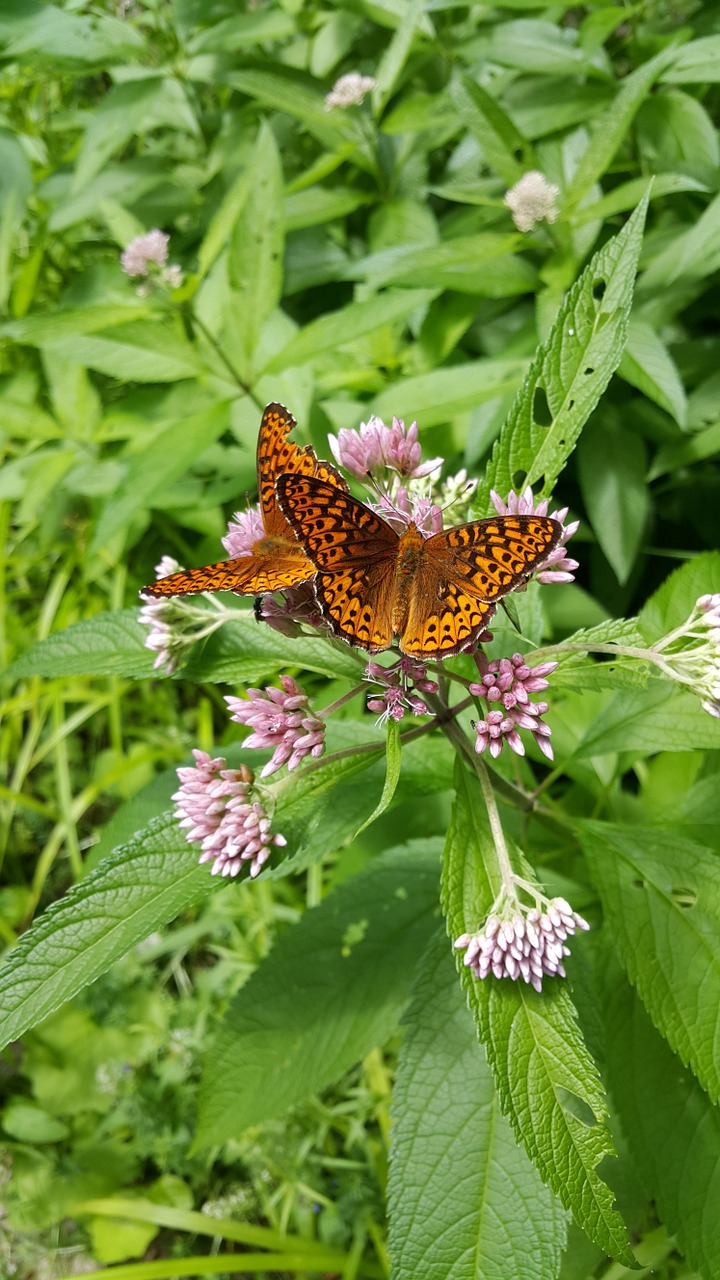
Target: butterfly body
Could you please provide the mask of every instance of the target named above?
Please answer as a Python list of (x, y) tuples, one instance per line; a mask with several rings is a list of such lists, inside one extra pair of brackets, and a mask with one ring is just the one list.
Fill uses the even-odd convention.
[(336, 635), (373, 654), (389, 647), (397, 635), (401, 651), (416, 658), (437, 659), (461, 652), (475, 644), (495, 612), (497, 602), (512, 589), (522, 586), (531, 572), (561, 540), (563, 526), (546, 516), (507, 516), (467, 523), (425, 538), (414, 522), (401, 534), (348, 492), (341, 492), (316, 477), (284, 475), (277, 480), (278, 502), (315, 569), (314, 588), (319, 607)]
[(300, 447), (287, 437), (297, 423), (288, 410), (278, 403), (267, 404), (262, 417), (257, 446), (257, 474), (263, 532), (247, 553), (213, 564), (171, 574), (142, 589), (141, 596), (153, 598), (195, 594), (208, 591), (232, 591), (238, 594), (262, 594), (297, 586), (313, 576), (314, 566), (307, 557), (277, 502), (275, 484), (278, 476), (284, 473), (319, 477), (345, 490), (346, 482), (331, 464), (319, 461), (310, 446)]

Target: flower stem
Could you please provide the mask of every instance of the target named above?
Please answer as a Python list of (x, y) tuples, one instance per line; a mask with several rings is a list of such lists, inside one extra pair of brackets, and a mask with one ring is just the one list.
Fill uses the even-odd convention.
[(459, 748), (469, 761), (480, 783), (482, 791), (494, 844), (503, 888), (511, 897), (514, 893), (512, 868), (496, 801), (495, 794), (488, 770), (485, 764), (471, 748), (469, 754), (465, 748), (470, 745), (459, 727), (452, 721), (443, 726), (446, 736)]

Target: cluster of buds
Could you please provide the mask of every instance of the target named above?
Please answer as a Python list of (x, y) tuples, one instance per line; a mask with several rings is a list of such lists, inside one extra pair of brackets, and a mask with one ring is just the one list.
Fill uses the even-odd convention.
[(654, 661), (666, 675), (689, 688), (701, 698), (703, 709), (715, 718), (720, 718), (720, 593), (701, 595), (686, 621), (655, 644), (651, 652)]
[(537, 900), (531, 910), (524, 907), (515, 894), (501, 893), (481, 929), (474, 934), (464, 933), (454, 943), (455, 948), (465, 950), (463, 961), (477, 978), (483, 979), (492, 974), (496, 978), (520, 979), (540, 992), (543, 976), (566, 976), (563, 961), (570, 953), (565, 941), (579, 928), (587, 931), (590, 926), (562, 897), (547, 900), (522, 882)]
[(212, 758), (205, 752), (193, 750), (196, 765), (177, 769), (180, 787), (173, 797), (180, 827), (186, 829), (186, 841), (201, 845), (200, 863), (211, 862), (213, 875), (236, 876), (245, 864), (249, 864), (249, 875), (255, 878), (269, 858), (273, 846), (284, 846), (287, 842), (281, 834), (271, 834), (271, 821), (257, 795), (252, 771), (245, 766), (238, 769), (228, 769), (223, 758)]
[(285, 675), (279, 677), (283, 688), (269, 687), (263, 690), (248, 687), (246, 699), (229, 696), (225, 698), (233, 720), (253, 730), (244, 743), (246, 747), (273, 750), (273, 755), (261, 771), (260, 777), (270, 776), (287, 763), (288, 771), (295, 768), (308, 756), (318, 759), (325, 751), (325, 723), (311, 712), (308, 698), (299, 683), (289, 676)]
[(421, 479), (442, 467), (443, 459), (438, 457), (422, 464), (417, 422), (413, 422), (408, 429), (402, 419), (395, 417), (390, 428), (378, 417), (374, 415), (366, 423), (362, 423), (358, 431), (347, 428), (340, 429), (337, 436), (329, 435), (330, 448), (338, 464), (359, 480), (366, 481), (369, 475), (375, 476), (384, 470), (389, 469), (406, 478)]
[[(145, 647), (155, 652), (154, 669), (162, 669), (168, 676), (175, 672), (188, 648), (217, 629), (224, 622), (225, 611), (213, 601), (208, 608), (195, 604), (183, 598), (168, 597), (148, 600), (139, 611), (138, 622), (150, 629), (145, 641)], [(182, 566), (170, 556), (164, 556), (155, 567), (155, 574), (158, 579), (168, 576), (180, 570)]]
[(525, 755), (525, 748), (518, 731), (522, 728), (529, 730), (542, 753), (549, 759), (553, 759), (549, 728), (542, 719), (550, 704), (544, 701), (533, 703), (530, 695), (548, 688), (547, 676), (558, 666), (554, 661), (529, 667), (520, 653), (514, 653), (511, 658), (489, 661), (481, 653), (475, 657), (482, 679), (469, 685), (469, 692), (475, 696), (484, 699), (490, 707), (498, 703), (497, 709), (489, 710), (484, 719), (473, 722), (476, 735), (475, 750), (479, 755), (488, 750), (493, 759), (499, 756), (505, 743), (519, 755)]
[(439, 686), (436, 682), (427, 678), (426, 667), (404, 654), (393, 666), (385, 667), (375, 662), (369, 662), (364, 677), (366, 681), (384, 687), (382, 695), (369, 697), (367, 705), (369, 710), (379, 714), (378, 724), (384, 724), (390, 719), (400, 722), (407, 712), (416, 715), (430, 714), (428, 707), (416, 691), (427, 693), (437, 693)]
[(120, 256), (121, 269), (131, 278), (144, 278), (146, 283), (139, 287), (138, 292), (141, 296), (148, 294), (153, 286), (165, 286), (175, 290), (183, 283), (183, 273), (179, 264), (168, 264), (168, 252), (169, 236), (156, 228), (149, 232), (132, 240)]

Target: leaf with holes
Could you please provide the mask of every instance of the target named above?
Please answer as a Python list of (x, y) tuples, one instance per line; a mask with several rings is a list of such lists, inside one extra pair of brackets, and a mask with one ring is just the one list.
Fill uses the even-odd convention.
[(620, 362), (626, 340), (636, 270), (649, 196), (648, 192), (622, 231), (598, 252), (568, 294), (548, 338), (530, 368), (494, 448), (484, 483), (479, 489), (476, 510), (481, 516), (490, 510), (489, 490), (494, 489), (504, 496), (511, 490), (541, 483), (543, 494), (549, 495), (558, 476), (574, 448), (581, 431)]

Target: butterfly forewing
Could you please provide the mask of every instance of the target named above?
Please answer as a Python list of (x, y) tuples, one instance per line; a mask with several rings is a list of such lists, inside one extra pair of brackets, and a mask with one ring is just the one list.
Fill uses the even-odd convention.
[(523, 584), (541, 561), (560, 543), (563, 525), (550, 517), (530, 515), (508, 515), (474, 522), (450, 528), (429, 539), (425, 545), (426, 558), (436, 564), (439, 573), (457, 583), (469, 595), (486, 602), (496, 601)]

